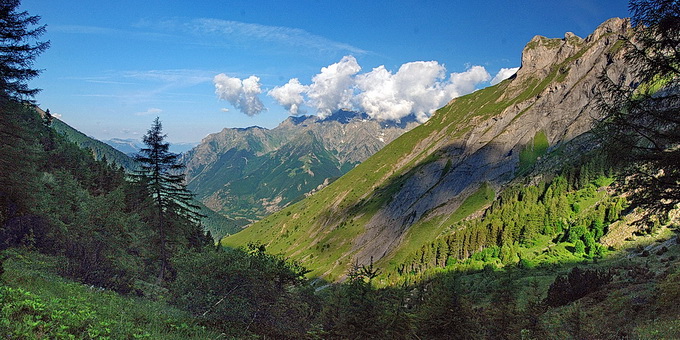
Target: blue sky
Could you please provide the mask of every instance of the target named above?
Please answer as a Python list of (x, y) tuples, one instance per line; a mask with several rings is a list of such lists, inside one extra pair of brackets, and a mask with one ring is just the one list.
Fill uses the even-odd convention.
[(627, 2), (597, 0), (551, 1), (494, 0), (486, 1), (365, 1), (316, 1), (138, 0), (97, 1), (87, 0), (23, 0), (21, 9), (42, 17), (41, 22), (48, 25), (44, 39), (51, 40), (51, 48), (37, 59), (34, 66), (45, 70), (30, 85), (44, 89), (36, 98), (41, 107), (61, 116), (64, 121), (87, 134), (102, 140), (113, 138), (141, 138), (156, 116), (160, 117), (170, 142), (198, 142), (205, 136), (227, 127), (261, 126), (271, 128), (291, 114), (327, 114), (338, 108), (358, 109), (380, 119), (397, 119), (414, 112), (422, 121), (428, 118), (432, 110), (456, 96), (487, 86), (501, 70), (508, 75), (520, 64), (522, 47), (535, 35), (562, 37), (567, 30), (584, 38), (609, 17), (628, 17)]

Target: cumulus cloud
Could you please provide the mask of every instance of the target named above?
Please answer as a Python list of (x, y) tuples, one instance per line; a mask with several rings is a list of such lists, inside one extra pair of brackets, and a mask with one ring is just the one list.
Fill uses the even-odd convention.
[(304, 85), (296, 78), (291, 79), (288, 83), (270, 90), (267, 94), (294, 115), (303, 113), (302, 105), (316, 110), (317, 115), (323, 118), (340, 109), (351, 109), (364, 112), (374, 119), (385, 120), (398, 120), (413, 114), (421, 122), (426, 121), (435, 110), (443, 106), (453, 98), (472, 92), (481, 84), (488, 82), (491, 77), (483, 66), (472, 66), (463, 72), (447, 74), (445, 66), (435, 61), (420, 61), (405, 63), (395, 73), (382, 66), (377, 67), (368, 72), (359, 74), (361, 67), (353, 56), (345, 56), (338, 62), (321, 69), (320, 73), (313, 76), (309, 85)]
[(308, 86), (302, 85), (297, 78), (293, 78), (286, 84), (282, 86), (278, 86), (266, 93), (273, 98), (291, 113), (295, 115), (302, 112), (299, 107), (304, 103), (303, 93), (304, 93), (308, 90)]
[(464, 72), (451, 74), (447, 81), (446, 76), (446, 70), (444, 66), (435, 61), (419, 61), (403, 64), (394, 75), (383, 66), (374, 69), (370, 72), (357, 76), (355, 81), (359, 92), (356, 97), (357, 106), (373, 118), (384, 120), (397, 120), (414, 113), (420, 122), (427, 120), (432, 113), (453, 98), (473, 91), (477, 85), (488, 80), (490, 76), (482, 66), (475, 66)]
[(494, 77), (489, 84), (493, 85), (497, 84), (515, 74), (519, 69), (519, 67), (514, 67), (516, 68), (501, 68), (499, 72)]
[(253, 116), (265, 110), (264, 105), (261, 101), (258, 96), (262, 91), (259, 77), (253, 76), (242, 80), (238, 78), (228, 76), (223, 73), (215, 76), (213, 80), (215, 87), (215, 92), (218, 96), (218, 98), (227, 101), (236, 108), (249, 116)]
[(324, 117), (339, 109), (352, 107), (352, 100), (354, 96), (353, 87), (354, 83), (353, 76), (360, 71), (361, 68), (353, 56), (345, 56), (337, 63), (322, 68), (320, 73), (316, 75), (312, 78), (312, 83), (308, 88), (306, 94), (309, 99), (308, 104), (316, 109), (319, 116)]

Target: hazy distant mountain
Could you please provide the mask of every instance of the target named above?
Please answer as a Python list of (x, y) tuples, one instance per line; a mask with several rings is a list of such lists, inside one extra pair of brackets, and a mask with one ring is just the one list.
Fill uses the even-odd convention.
[[(112, 138), (103, 142), (126, 154), (132, 156), (138, 152), (144, 146), (141, 140), (132, 139)], [(190, 150), (200, 143), (170, 143), (170, 151), (174, 153), (182, 153), (186, 152)]]
[(369, 119), (365, 114), (341, 110), (323, 119), (316, 116), (304, 116), (290, 117), (274, 129), (257, 127), (224, 129), (220, 132), (208, 136), (195, 148), (185, 154), (184, 160), (187, 165), (188, 186), (206, 206), (230, 218), (256, 220), (276, 211), (333, 181), (376, 152), (403, 133), (418, 125), (413, 118), (397, 122), (383, 122)]
[(142, 146), (141, 141), (134, 139), (129, 139), (113, 138), (108, 140), (104, 140), (105, 143), (124, 153), (128, 155), (132, 155), (138, 152)]

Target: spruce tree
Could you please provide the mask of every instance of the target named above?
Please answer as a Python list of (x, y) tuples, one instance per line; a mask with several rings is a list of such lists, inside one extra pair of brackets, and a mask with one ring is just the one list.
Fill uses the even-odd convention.
[(162, 133), (162, 125), (158, 117), (157, 117), (143, 139), (145, 146), (134, 158), (139, 164), (139, 170), (134, 174), (134, 178), (143, 190), (144, 194), (151, 198), (154, 214), (152, 221), (155, 227), (155, 236), (158, 249), (160, 269), (159, 269), (158, 284), (169, 279), (170, 269), (170, 260), (173, 248), (182, 243), (199, 247), (203, 245), (200, 227), (200, 218), (199, 207), (192, 202), (194, 195), (186, 188), (185, 177), (182, 172), (184, 165), (179, 162), (179, 155), (169, 151), (169, 143), (165, 142), (166, 135)]
[(45, 31), (46, 25), (34, 27), (39, 23), (40, 17), (30, 15), (25, 11), (17, 13), (17, 8), (20, 4), (20, 0), (0, 0), (0, 108), (8, 101), (26, 101), (33, 97), (40, 89), (29, 88), (26, 82), (38, 75), (40, 71), (31, 67), (34, 59), (49, 47), (49, 42), (33, 41), (40, 37)]

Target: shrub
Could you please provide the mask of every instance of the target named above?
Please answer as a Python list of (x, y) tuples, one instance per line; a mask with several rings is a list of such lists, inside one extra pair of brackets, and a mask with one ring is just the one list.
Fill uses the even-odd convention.
[(561, 306), (577, 300), (594, 291), (611, 281), (612, 275), (608, 272), (597, 270), (583, 270), (575, 266), (567, 276), (558, 276), (550, 286), (545, 301), (549, 306)]

